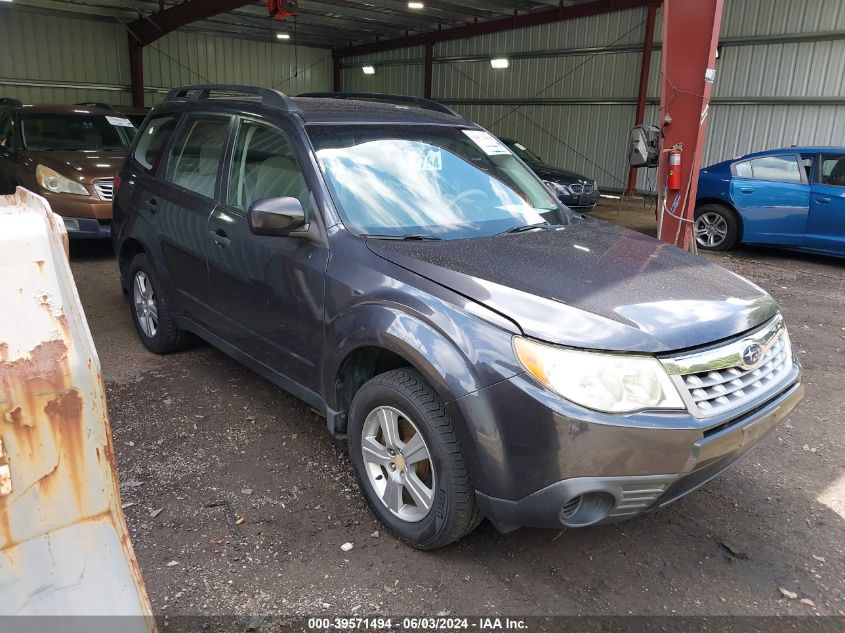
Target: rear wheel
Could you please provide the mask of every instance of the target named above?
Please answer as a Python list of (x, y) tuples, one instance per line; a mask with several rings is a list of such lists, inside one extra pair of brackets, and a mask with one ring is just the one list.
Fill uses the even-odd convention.
[(740, 235), (740, 224), (736, 213), (728, 207), (718, 204), (705, 204), (695, 210), (694, 230), (695, 238), (699, 247), (707, 250), (724, 251), (732, 249), (738, 244)]
[(146, 254), (139, 254), (132, 259), (129, 270), (130, 287), (129, 291), (130, 307), (136, 330), (144, 346), (156, 354), (165, 354), (178, 350), (184, 345), (185, 335), (176, 325), (169, 301), (165, 295), (155, 270)]
[(351, 406), (348, 429), (349, 454), (357, 481), (372, 511), (394, 535), (418, 549), (436, 549), (458, 540), (478, 526), (481, 519), (459, 439), (441, 400), (419, 373), (411, 369), (397, 369), (377, 376), (366, 383), (356, 394)]

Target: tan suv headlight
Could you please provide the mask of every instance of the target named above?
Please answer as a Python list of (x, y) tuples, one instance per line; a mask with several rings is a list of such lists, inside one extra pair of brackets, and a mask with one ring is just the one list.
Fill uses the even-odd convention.
[(531, 375), (548, 388), (568, 400), (588, 408), (609, 413), (625, 413), (648, 409), (665, 409), (684, 410), (685, 406), (677, 390), (660, 362), (655, 357), (582, 351), (547, 345), (521, 337), (513, 337), (513, 343), (515, 352), (520, 363)]
[(66, 193), (82, 195), (90, 195), (87, 189), (82, 185), (62, 175), (50, 168), (39, 164), (36, 169), (36, 180), (41, 188), (54, 193)]

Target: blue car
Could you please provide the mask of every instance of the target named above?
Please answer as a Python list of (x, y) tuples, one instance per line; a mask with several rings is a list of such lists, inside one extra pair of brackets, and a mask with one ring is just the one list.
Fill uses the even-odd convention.
[(791, 147), (754, 153), (712, 165), (701, 171), (696, 202), (694, 231), (698, 246), (703, 249), (725, 251), (742, 243), (774, 245), (788, 248), (845, 257), (845, 148), (821, 147)]

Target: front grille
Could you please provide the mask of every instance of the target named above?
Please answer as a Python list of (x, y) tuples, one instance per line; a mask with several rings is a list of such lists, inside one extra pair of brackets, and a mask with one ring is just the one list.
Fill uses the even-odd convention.
[(101, 199), (107, 201), (112, 201), (113, 197), (113, 180), (100, 180), (94, 182), (94, 187)]
[[(710, 417), (735, 409), (777, 389), (790, 373), (793, 363), (790, 341), (781, 317), (779, 315), (754, 334), (719, 348), (663, 362), (676, 384), (691, 413), (698, 418)], [(749, 364), (744, 356), (754, 345), (761, 351), (760, 357)]]
[(593, 190), (593, 185), (589, 183), (583, 185), (583, 193), (590, 194)]
[(570, 185), (569, 186), (569, 187), (573, 193), (577, 194), (581, 194), (583, 190), (583, 186), (581, 184), (575, 183)]

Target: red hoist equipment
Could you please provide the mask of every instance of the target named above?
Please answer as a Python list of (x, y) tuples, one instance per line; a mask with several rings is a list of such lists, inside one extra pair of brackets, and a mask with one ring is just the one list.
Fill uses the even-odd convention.
[(681, 189), (681, 168), (682, 170), (681, 157), (682, 153), (680, 149), (673, 149), (668, 151), (668, 166), (667, 187), (669, 190), (678, 191)]
[(271, 18), (281, 20), (286, 17), (296, 15), (298, 11), (298, 0), (267, 0), (267, 9)]

